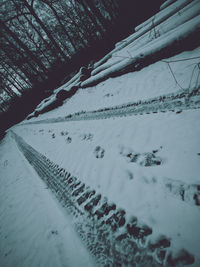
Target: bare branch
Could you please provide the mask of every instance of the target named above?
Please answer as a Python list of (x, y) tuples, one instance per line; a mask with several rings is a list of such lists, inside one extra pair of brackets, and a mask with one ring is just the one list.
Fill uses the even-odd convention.
[(167, 61), (165, 60), (160, 60), (166, 63), (171, 63), (175, 62), (186, 61), (195, 59), (199, 59), (200, 57), (199, 55), (198, 57), (184, 58), (186, 59), (174, 60)]
[(28, 15), (32, 15), (28, 12), (20, 14), (19, 14), (15, 16), (4, 21), (2, 22), (6, 23), (13, 20), (14, 19), (16, 19), (20, 17), (21, 16)]
[(180, 84), (178, 82), (173, 72), (169, 62), (166, 62), (174, 79), (177, 85), (183, 90), (184, 90)]
[(31, 2), (31, 6), (33, 9), (34, 0), (32, 0)]

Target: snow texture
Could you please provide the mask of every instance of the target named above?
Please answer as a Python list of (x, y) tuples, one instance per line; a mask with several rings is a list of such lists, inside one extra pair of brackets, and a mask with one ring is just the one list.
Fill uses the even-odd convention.
[[(138, 31), (126, 39), (129, 43), (127, 47), (131, 52), (131, 58), (114, 59), (115, 51), (121, 56), (127, 56), (123, 42), (106, 57), (108, 68), (99, 71), (82, 83), (81, 87), (71, 98), (64, 100), (62, 106), (16, 125), (11, 129), (28, 147), (23, 154), (12, 138), (9, 130), (6, 137), (0, 142), (0, 177), (1, 181), (0, 194), (0, 262), (3, 267), (25, 266), (97, 266), (98, 253), (93, 259), (88, 251), (94, 249), (93, 242), (100, 242), (102, 224), (108, 225), (115, 230), (114, 235), (108, 233), (105, 240), (103, 251), (113, 236), (122, 237), (126, 235), (137, 234), (131, 229), (140, 229), (148, 236), (137, 241), (144, 250), (148, 247), (148, 253), (158, 249), (155, 256), (160, 264), (155, 266), (167, 266), (181, 266), (190, 262), (192, 267), (200, 266), (199, 242), (200, 206), (200, 141), (200, 114), (198, 98), (196, 105), (192, 106), (188, 96), (196, 93), (199, 98), (200, 78), (199, 62), (200, 46), (185, 51), (185, 41), (192, 35), (200, 31), (199, 1), (166, 1), (155, 19), (158, 26), (159, 36), (153, 38), (149, 33), (152, 25), (144, 23)], [(55, 197), (59, 190), (52, 193), (44, 182), (46, 176), (51, 175), (53, 184), (59, 183), (56, 168), (61, 172), (65, 170), (71, 174), (72, 186), (77, 187), (82, 194), (77, 205), (87, 200), (87, 209), (94, 194), (101, 195), (103, 201), (111, 203), (106, 222), (100, 217), (101, 227), (91, 227), (92, 231), (87, 233), (88, 225), (96, 221), (89, 216), (77, 216), (76, 212), (68, 214)], [(95, 116), (91, 119), (68, 121), (53, 123), (52, 119), (63, 118), (75, 113), (104, 109), (135, 102), (139, 105), (155, 98), (163, 105), (168, 94), (181, 96), (186, 108), (183, 110), (177, 105), (176, 109), (169, 107), (150, 114), (148, 109), (141, 113), (125, 117), (122, 111), (121, 117), (110, 116), (105, 119)], [(138, 69), (134, 66), (173, 47), (178, 43), (182, 45), (182, 51), (156, 60)], [(74, 78), (56, 90), (54, 95), (43, 101), (37, 110), (45, 109), (50, 103), (54, 103), (57, 93), (61, 90), (67, 90), (80, 79), (79, 72)], [(38, 166), (44, 166), (43, 158), (49, 163), (49, 169), (44, 168), (41, 176), (32, 168), (34, 162)], [(116, 230), (112, 220), (117, 216), (114, 209), (123, 213), (120, 227)], [(92, 200), (96, 202), (96, 215), (101, 217), (104, 211), (98, 204), (97, 198)], [(25, 154), (31, 152), (32, 147), (41, 157), (30, 157), (28, 162)], [(77, 229), (81, 230), (86, 241), (81, 242), (77, 235)], [(131, 66), (133, 71), (122, 75), (121, 71)], [(49, 123), (36, 124), (41, 120), (50, 120)], [(72, 225), (73, 217), (77, 226)], [(35, 124), (23, 124), (31, 121)], [(95, 66), (101, 66), (99, 61)], [(178, 97), (176, 102), (180, 104)]]

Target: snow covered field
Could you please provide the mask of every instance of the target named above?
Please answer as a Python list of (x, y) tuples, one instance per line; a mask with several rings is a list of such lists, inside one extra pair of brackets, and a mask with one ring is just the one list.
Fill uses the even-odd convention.
[[(162, 266), (181, 266), (189, 264), (196, 267), (200, 266), (200, 174), (200, 119), (199, 98), (193, 106), (190, 100), (194, 94), (199, 97), (200, 93), (200, 46), (191, 50), (185, 51), (171, 57), (162, 59), (139, 70), (105, 80), (94, 86), (79, 89), (76, 94), (64, 102), (62, 106), (14, 126), (0, 144), (1, 185), (0, 190), (0, 239), (0, 261), (3, 267), (24, 266), (97, 266)], [(106, 119), (95, 117), (78, 121), (68, 121), (33, 124), (41, 120), (63, 117), (76, 112), (96, 110), (129, 103), (146, 101), (161, 96), (160, 103), (164, 103), (164, 96), (171, 93), (179, 94), (175, 108), (168, 105), (164, 108), (150, 113), (148, 109), (144, 112), (128, 116), (122, 113), (120, 117), (111, 116)], [(198, 7), (198, 1), (188, 1), (192, 4), (180, 9), (183, 15), (171, 14), (174, 22), (184, 18), (184, 14), (198, 17), (192, 6)], [(129, 56), (125, 47), (118, 51), (120, 56)], [(166, 20), (158, 27), (172, 27), (172, 23)], [(111, 210), (105, 211), (100, 204), (110, 203)], [(170, 4), (168, 9), (163, 7), (162, 14), (166, 15), (173, 8)], [(168, 1), (168, 2), (185, 6), (187, 1)], [(116, 63), (116, 58), (110, 57), (105, 64)], [(132, 42), (128, 47), (134, 49), (139, 43)], [(184, 100), (185, 109), (180, 108), (180, 99)], [(92, 211), (86, 212), (87, 205), (92, 204)], [(67, 198), (63, 209), (61, 206), (63, 198)], [(93, 250), (98, 242), (104, 247), (97, 246), (97, 252)], [(145, 24), (137, 29), (136, 33), (144, 28)], [(83, 244), (77, 236), (77, 232), (81, 236)], [(120, 219), (115, 216), (122, 211)], [(106, 239), (101, 238), (105, 230)], [(91, 232), (86, 230), (92, 225)], [(66, 193), (62, 186), (66, 187)]]

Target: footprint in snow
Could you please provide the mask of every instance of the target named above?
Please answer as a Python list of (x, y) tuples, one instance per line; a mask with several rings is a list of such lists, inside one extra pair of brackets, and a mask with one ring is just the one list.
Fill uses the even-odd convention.
[(53, 235), (58, 235), (58, 231), (56, 230), (52, 230), (51, 233)]
[(151, 166), (160, 165), (163, 163), (163, 159), (160, 157), (156, 155), (162, 148), (161, 146), (159, 149), (154, 150), (151, 152), (139, 153), (132, 150), (128, 148), (126, 148), (122, 146), (120, 149), (120, 154), (123, 156), (127, 157), (130, 163), (131, 162), (138, 163), (139, 165), (147, 167)]
[(172, 179), (168, 178), (166, 178), (165, 186), (167, 191), (168, 192), (179, 199), (186, 202), (191, 204), (192, 205), (200, 206), (200, 185), (198, 184), (187, 184), (179, 180)]
[(129, 180), (133, 180), (134, 178), (134, 176), (132, 172), (128, 170), (127, 169), (126, 173)]
[(66, 140), (66, 141), (69, 145), (72, 141), (72, 138), (70, 137), (69, 136)]
[(87, 134), (80, 135), (81, 139), (82, 140), (86, 140), (87, 142), (87, 140), (91, 141), (93, 138), (93, 134), (89, 134), (91, 133)]
[(60, 135), (61, 133), (61, 136), (65, 136), (69, 134), (67, 131), (61, 131)]
[(103, 158), (105, 153), (105, 151), (102, 147), (98, 146), (97, 146), (94, 151), (95, 157), (98, 158)]
[(159, 157), (155, 156), (155, 154), (150, 152), (142, 154), (141, 154), (139, 158), (138, 163), (142, 166), (148, 167), (149, 166), (161, 165), (162, 161), (163, 160)]

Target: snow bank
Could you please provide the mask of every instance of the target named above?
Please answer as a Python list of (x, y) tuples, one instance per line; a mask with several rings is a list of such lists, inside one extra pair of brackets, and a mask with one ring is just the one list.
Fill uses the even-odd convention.
[(132, 53), (135, 53), (136, 50), (142, 46), (146, 45), (147, 43), (169, 31), (175, 28), (185, 22), (200, 14), (200, 9), (199, 0), (196, 0), (191, 3), (182, 9), (180, 13), (178, 14), (176, 13), (161, 24), (156, 27), (152, 32), (148, 32), (143, 35), (130, 44), (125, 48), (121, 50), (116, 53), (113, 53), (112, 58), (92, 71), (92, 75), (94, 75), (100, 72), (101, 71), (106, 69), (118, 63), (124, 59), (125, 58), (131, 57)]
[[(136, 50), (142, 46), (146, 45), (149, 42), (153, 40), (151, 39), (157, 37), (153, 37), (148, 33), (153, 29), (148, 30), (150, 25), (143, 26), (142, 33), (146, 32), (140, 36), (136, 34), (127, 38), (125, 44), (124, 41), (117, 48), (118, 54), (116, 54), (115, 50), (111, 51), (113, 56), (108, 62), (98, 67), (92, 71), (92, 77), (81, 83), (81, 86), (85, 87), (96, 83), (107, 78), (108, 77), (112, 77), (113, 73), (121, 72), (119, 71), (121, 70), (116, 68), (126, 68), (129, 64), (133, 64), (134, 60), (138, 61), (137, 60)], [(156, 19), (154, 21), (154, 26), (158, 24), (165, 18), (164, 22), (159, 26), (155, 29), (159, 36), (176, 27), (195, 16), (199, 14), (200, 7), (197, 0), (195, 1), (176, 1), (176, 8), (173, 9), (173, 5), (167, 8), (160, 14), (160, 12), (156, 15)], [(70, 91), (72, 86), (77, 85), (79, 86), (82, 79), (81, 75), (83, 68), (80, 69), (80, 70), (72, 79), (62, 86), (55, 90), (53, 95), (40, 103), (36, 109), (36, 114), (48, 110), (53, 104), (56, 100), (55, 94), (64, 89), (65, 90)], [(125, 60), (128, 61), (130, 56), (131, 55), (133, 62), (131, 63), (129, 62), (127, 66), (124, 66)], [(139, 64), (142, 65), (146, 58), (141, 58), (141, 64), (135, 61), (135, 65)], [(126, 54), (125, 49), (123, 49), (124, 45), (129, 51), (129, 55)], [(177, 15), (177, 11), (182, 8), (181, 12)], [(138, 49), (138, 53), (140, 53), (142, 49)], [(29, 115), (30, 117), (34, 116), (34, 113)], [(126, 72), (126, 69), (122, 70), (122, 71)], [(146, 27), (147, 33), (144, 29)], [(130, 45), (128, 44), (131, 39)], [(175, 14), (172, 16), (173, 12)], [(135, 40), (133, 43), (133, 38)], [(181, 7), (185, 6), (185, 8)], [(161, 38), (157, 38), (159, 40)], [(93, 83), (90, 82), (93, 81)]]
[(190, 40), (191, 37), (199, 34), (200, 30), (200, 17), (198, 16), (187, 22), (179, 26), (175, 29), (168, 32), (154, 40), (150, 43), (138, 50), (136, 54), (131, 56), (132, 58), (125, 59), (121, 62), (111, 67), (88, 79), (81, 84), (81, 87), (85, 87), (94, 85), (108, 78), (108, 77), (112, 77), (124, 73), (131, 71), (137, 70), (141, 65), (149, 64), (168, 55), (177, 53), (175, 47), (178, 45), (179, 50), (181, 46), (186, 40)]
[[(149, 30), (150, 30), (164, 21), (169, 18), (187, 5), (193, 1), (194, 0), (179, 0), (165, 9), (157, 13), (142, 24), (141, 24), (137, 27), (139, 27), (139, 29), (136, 27), (135, 31), (137, 31), (136, 34), (139, 33), (139, 30), (141, 32), (145, 32)], [(126, 41), (130, 41), (133, 37), (134, 33), (133, 35), (128, 37)], [(140, 26), (140, 25), (141, 25), (141, 29)]]
[(70, 85), (77, 80), (78, 80), (78, 79), (80, 75), (80, 70), (76, 75), (71, 78), (67, 83), (62, 86), (62, 89), (66, 88)]
[(49, 97), (45, 99), (36, 107), (35, 111), (28, 116), (29, 119), (35, 116), (36, 115), (43, 113), (52, 109), (62, 104), (63, 103), (56, 98), (57, 94), (62, 90), (68, 91), (70, 97), (70, 92), (74, 86), (78, 86), (79, 87), (81, 82), (88, 78), (90, 75), (91, 70), (84, 67), (81, 67), (78, 73), (65, 84), (53, 91), (55, 92)]
[(37, 112), (39, 114), (43, 112), (49, 111), (48, 110), (52, 107), (57, 104), (58, 100), (57, 100), (56, 96), (53, 96), (49, 101), (45, 103), (35, 110), (35, 112)]
[[(163, 10), (165, 8), (159, 10), (161, 10), (161, 11), (156, 14), (148, 19), (148, 20), (145, 21), (139, 25), (135, 27), (135, 31), (137, 31), (141, 30), (141, 29), (149, 24), (152, 24), (154, 22), (155, 18), (160, 18), (158, 17), (162, 18), (162, 16), (167, 16), (165, 15), (169, 16), (168, 15), (170, 16), (171, 11), (172, 12), (171, 8), (168, 8), (168, 10)], [(173, 7), (177, 6), (175, 4), (181, 5), (182, 4), (184, 5), (180, 7), (180, 9), (184, 7), (185, 5), (186, 4), (190, 2), (186, 0), (180, 1), (178, 2), (180, 3), (176, 3), (179, 1), (176, 0), (172, 0), (170, 4), (173, 3), (174, 3)], [(165, 6), (167, 7), (170, 5)]]
[(62, 101), (57, 98), (57, 94), (62, 90), (69, 92), (69, 98), (70, 96), (70, 92), (74, 90), (71, 89), (75, 86), (79, 87), (80, 85), (80, 75), (77, 80), (76, 78), (73, 83), (72, 81), (68, 87), (64, 86), (61, 87), (54, 91), (54, 94), (47, 99), (43, 100), (36, 108), (35, 111), (28, 116), (29, 118), (39, 114), (43, 113), (59, 106), (62, 104)]
[(56, 93), (63, 89), (66, 90), (70, 90), (71, 87), (77, 85), (83, 78), (84, 75), (85, 77), (89, 76), (91, 71), (90, 68), (81, 67), (78, 73), (73, 77), (66, 83), (60, 87), (56, 90), (55, 91)]
[[(166, 59), (166, 61), (171, 62), (170, 66), (178, 83), (178, 85), (174, 79), (167, 63), (159, 61), (148, 66), (138, 71), (132, 72), (113, 78), (109, 78), (105, 81), (94, 86), (78, 90), (76, 94), (65, 102), (62, 106), (57, 109), (53, 110), (48, 113), (44, 114), (37, 118), (33, 118), (32, 121), (40, 119), (39, 120), (51, 117), (54, 118), (82, 111), (86, 111), (95, 110), (107, 107), (111, 107), (116, 105), (120, 105), (125, 103), (138, 101), (143, 99), (147, 99), (170, 93), (176, 92), (180, 90), (180, 86), (185, 89), (192, 88), (200, 85), (200, 78), (197, 82), (198, 74), (198, 70), (197, 65), (199, 61), (200, 47), (199, 47), (191, 51), (186, 51), (172, 57)], [(191, 59), (189, 60), (183, 60), (185, 59)]]
[[(138, 31), (134, 33), (127, 38), (123, 40), (122, 44), (117, 46), (117, 48), (116, 48), (109, 53), (99, 61), (98, 62), (94, 64), (94, 68), (95, 68), (102, 64), (109, 59), (114, 52), (116, 52), (125, 47), (132, 42), (141, 36), (145, 33), (153, 28), (171, 16), (177, 12), (182, 8), (191, 2), (193, 1), (191, 0), (180, 0), (175, 3), (171, 5), (162, 11), (161, 11), (155, 15), (155, 19), (154, 17), (149, 19), (147, 23), (146, 22), (143, 28), (142, 28)], [(153, 18), (153, 22), (152, 24), (152, 20)]]
[(160, 10), (162, 10), (167, 7), (171, 4), (175, 2), (177, 0), (167, 0), (160, 6)]

